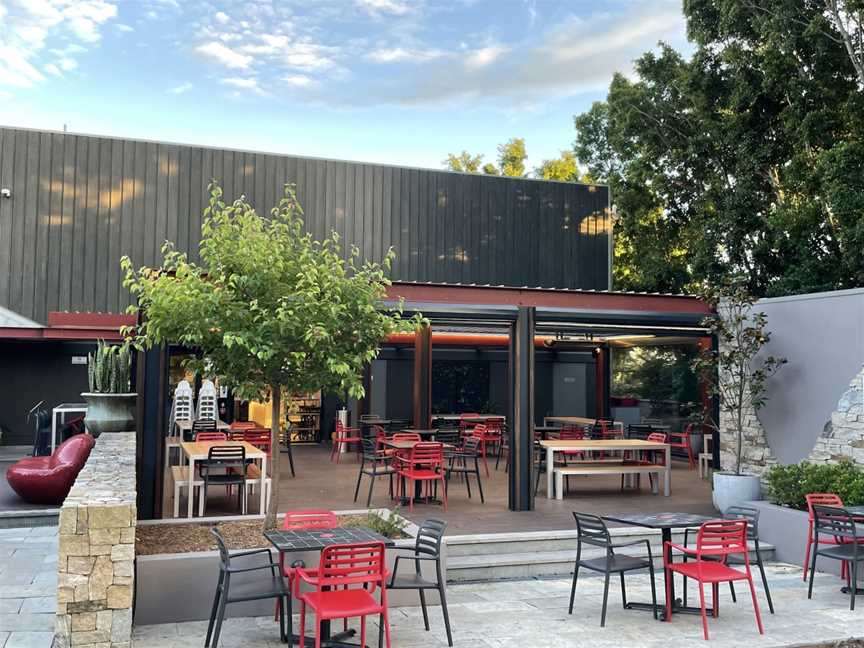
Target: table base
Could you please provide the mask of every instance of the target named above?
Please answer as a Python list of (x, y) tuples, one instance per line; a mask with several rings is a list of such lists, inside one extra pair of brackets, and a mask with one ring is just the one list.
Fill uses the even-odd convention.
[[(684, 606), (681, 599), (677, 599), (673, 605), (673, 614), (684, 614), (701, 615), (701, 607)], [(623, 607), (630, 609), (652, 612), (655, 607), (649, 603), (633, 602), (629, 602)], [(657, 608), (658, 616), (658, 620), (662, 621), (666, 621), (666, 613), (665, 604), (658, 602)], [(706, 613), (709, 617), (713, 615), (713, 608), (706, 606)]]
[[(841, 593), (848, 595), (851, 594), (851, 590), (852, 588), (848, 586), (845, 586), (840, 589)], [(856, 588), (856, 596), (860, 595), (864, 595), (864, 588)]]

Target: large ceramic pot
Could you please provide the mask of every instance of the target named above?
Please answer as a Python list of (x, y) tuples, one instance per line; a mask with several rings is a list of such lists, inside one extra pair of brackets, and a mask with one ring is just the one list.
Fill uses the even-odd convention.
[(713, 505), (723, 513), (731, 506), (743, 504), (744, 502), (757, 500), (761, 499), (760, 477), (756, 475), (748, 474), (737, 475), (729, 472), (714, 472), (713, 477)]
[(107, 393), (82, 393), (81, 395), (87, 403), (88, 407), (84, 422), (89, 433), (96, 438), (102, 433), (124, 432), (134, 430), (137, 393), (123, 393), (119, 394)]

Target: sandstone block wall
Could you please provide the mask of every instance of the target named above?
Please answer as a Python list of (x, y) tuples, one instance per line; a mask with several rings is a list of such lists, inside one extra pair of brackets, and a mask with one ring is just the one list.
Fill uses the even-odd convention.
[(58, 601), (55, 646), (78, 648), (131, 648), (131, 641), (134, 574), (136, 507), (135, 452), (136, 434), (131, 432), (101, 435), (60, 511), (59, 528)]

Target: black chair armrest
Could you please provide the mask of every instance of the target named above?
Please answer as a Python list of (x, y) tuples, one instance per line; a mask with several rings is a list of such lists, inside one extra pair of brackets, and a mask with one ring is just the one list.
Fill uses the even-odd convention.
[(276, 574), (278, 573), (278, 564), (270, 563), (269, 564), (261, 565), (253, 567), (246, 567), (244, 568), (230, 567), (224, 570), (232, 574), (238, 573), (249, 572), (266, 569), (270, 569), (272, 571)]
[(246, 551), (235, 553), (231, 553), (231, 558), (239, 558), (266, 553), (270, 561), (273, 562), (272, 552), (271, 549), (265, 548), (259, 549)]

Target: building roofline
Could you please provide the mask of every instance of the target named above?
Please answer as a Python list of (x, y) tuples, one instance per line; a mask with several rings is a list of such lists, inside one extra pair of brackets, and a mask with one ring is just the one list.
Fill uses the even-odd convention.
[(595, 187), (609, 189), (609, 184), (597, 183), (569, 182), (527, 177), (513, 177), (509, 176), (459, 172), (442, 169), (347, 159), (328, 158), (320, 156), (251, 149), (218, 146), (186, 142), (159, 140), (144, 138), (109, 135), (72, 131), (64, 131), (53, 129), (34, 128), (0, 124), (0, 128), (37, 133), (43, 133), (85, 137), (116, 141), (129, 141), (168, 146), (179, 146), (237, 153), (265, 155), (283, 157), (299, 158), (324, 162), (345, 163), (396, 169), (410, 170), (495, 179), (506, 181), (512, 181), (516, 180), (575, 186)]

